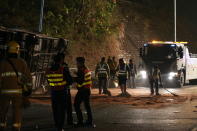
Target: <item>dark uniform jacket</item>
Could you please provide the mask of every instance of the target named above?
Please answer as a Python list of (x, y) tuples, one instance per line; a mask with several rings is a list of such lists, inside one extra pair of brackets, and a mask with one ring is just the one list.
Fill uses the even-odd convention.
[[(17, 83), (19, 82), (16, 74), (13, 68), (6, 59), (4, 59), (0, 61), (0, 88), (1, 94), (12, 94), (22, 96), (22, 87)], [(25, 78), (26, 82), (25, 84), (30, 88), (32, 88), (32, 79), (29, 68), (28, 68), (26, 63), (23, 59), (17, 58), (9, 58), (12, 62), (17, 70), (18, 74), (20, 78), (23, 77)]]

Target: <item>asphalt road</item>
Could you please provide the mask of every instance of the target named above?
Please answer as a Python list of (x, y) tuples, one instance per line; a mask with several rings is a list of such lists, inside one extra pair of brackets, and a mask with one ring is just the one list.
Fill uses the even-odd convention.
[[(137, 108), (132, 106), (128, 104), (113, 104), (98, 102), (100, 103), (92, 103), (93, 111), (94, 123), (96, 124), (96, 128), (73, 128), (65, 125), (65, 130), (74, 131), (134, 131), (197, 131), (197, 99), (196, 95), (197, 87), (195, 86), (190, 86), (180, 89), (170, 89), (177, 93), (186, 96), (188, 96), (188, 100), (183, 103), (179, 104), (173, 104), (169, 106), (165, 106), (160, 108)], [(49, 104), (37, 104), (33, 103), (31, 107), (25, 110), (24, 111), (23, 127), (22, 130), (25, 131), (55, 131), (52, 118), (51, 108)], [(150, 89), (144, 88), (137, 89), (132, 89), (128, 91), (136, 96), (141, 95), (148, 95)], [(118, 89), (111, 90), (113, 94), (118, 93), (117, 91)], [(93, 94), (97, 93), (97, 90), (93, 90)], [(73, 111), (74, 118), (76, 121), (76, 116)], [(166, 92), (162, 90), (161, 93), (165, 94)], [(11, 113), (9, 113), (9, 118), (11, 117)]]

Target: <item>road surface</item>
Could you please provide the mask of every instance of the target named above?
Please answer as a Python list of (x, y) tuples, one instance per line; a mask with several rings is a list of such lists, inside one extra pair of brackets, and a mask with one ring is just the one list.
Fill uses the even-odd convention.
[[(135, 89), (128, 89), (128, 93), (130, 93), (132, 97), (117, 97), (120, 91), (116, 88), (111, 88), (110, 90), (113, 96), (109, 97), (102, 95), (98, 95), (98, 90), (93, 88), (92, 93), (92, 99), (93, 115), (95, 124), (97, 125), (96, 128), (73, 128), (65, 125), (65, 130), (74, 131), (197, 131), (197, 86), (189, 86), (179, 89), (168, 89), (180, 95), (179, 97), (174, 97), (170, 96), (170, 94), (163, 90), (160, 91), (162, 96), (154, 97), (156, 96), (150, 97), (149, 94), (149, 89), (144, 87), (139, 87)], [(21, 128), (25, 131), (54, 131), (54, 128), (51, 110), (50, 102), (49, 98), (36, 98), (36, 96), (33, 100), (32, 106), (24, 111), (23, 128)], [(73, 110), (73, 115), (76, 122), (76, 115)], [(138, 101), (138, 105), (133, 104), (133, 101)], [(72, 93), (73, 95), (77, 92), (72, 89)], [(148, 102), (144, 103), (142, 102), (149, 100)], [(9, 113), (9, 118), (11, 117), (11, 113)], [(165, 100), (170, 100), (169, 101), (163, 101)], [(125, 104), (125, 99), (127, 101)], [(181, 101), (177, 100), (181, 99)]]

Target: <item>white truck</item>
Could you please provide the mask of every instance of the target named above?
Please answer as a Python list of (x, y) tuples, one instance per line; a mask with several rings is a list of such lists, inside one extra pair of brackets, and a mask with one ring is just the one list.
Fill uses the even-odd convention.
[(142, 61), (140, 64), (140, 73), (141, 77), (140, 78), (148, 80), (148, 74), (152, 71), (150, 71), (154, 65), (158, 65), (161, 71), (163, 84), (168, 87), (181, 87), (185, 84), (189, 83), (190, 79), (191, 80), (197, 79), (197, 54), (195, 54), (189, 53), (188, 44), (188, 42), (172, 42), (166, 41), (168, 42), (160, 41), (154, 41), (144, 44), (144, 45), (140, 50), (140, 55), (142, 59)]

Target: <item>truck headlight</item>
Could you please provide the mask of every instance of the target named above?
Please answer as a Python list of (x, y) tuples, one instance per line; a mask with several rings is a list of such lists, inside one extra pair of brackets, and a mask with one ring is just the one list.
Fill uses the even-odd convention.
[(147, 72), (145, 70), (141, 70), (143, 71), (140, 71), (140, 73), (143, 79), (146, 79), (147, 77)]
[(170, 72), (168, 76), (168, 79), (171, 80), (176, 76), (177, 76), (177, 73), (175, 72)]

